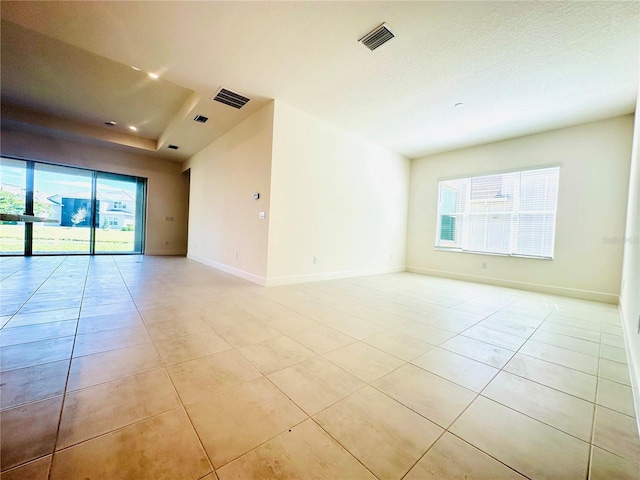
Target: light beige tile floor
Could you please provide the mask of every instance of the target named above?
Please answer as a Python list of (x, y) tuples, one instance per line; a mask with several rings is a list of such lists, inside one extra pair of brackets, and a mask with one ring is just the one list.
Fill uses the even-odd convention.
[(402, 478), (405, 474), (437, 439), (443, 433), (443, 429), (372, 387), (368, 386), (345, 399), (333, 405), (314, 417), (316, 422), (376, 475), (380, 479), (391, 479)]
[(451, 432), (526, 476), (533, 478), (556, 478), (577, 479), (586, 478), (589, 454), (589, 444), (543, 423), (484, 397), (479, 397), (450, 428)]
[(313, 415), (330, 406), (343, 398), (364, 387), (365, 383), (322, 357), (316, 357), (273, 373), (268, 377), (275, 385), (309, 415)]
[(413, 364), (442, 377), (445, 378), (476, 392), (482, 391), (485, 387), (498, 372), (499, 370), (495, 368), (449, 351), (443, 349), (437, 348), (428, 352), (424, 355), (412, 361)]
[(482, 480), (499, 479), (505, 480), (510, 479), (516, 480), (525, 478), (498, 461), (450, 433), (446, 432), (440, 439), (420, 460), (404, 478), (406, 480), (431, 480), (454, 479)]
[(640, 479), (640, 448), (628, 364), (616, 306), (403, 273), (278, 287), (262, 288), (184, 258), (106, 256), (2, 258), (0, 292), (0, 476), (2, 480), (149, 479), (222, 480), (234, 478), (329, 479), (518, 479)]

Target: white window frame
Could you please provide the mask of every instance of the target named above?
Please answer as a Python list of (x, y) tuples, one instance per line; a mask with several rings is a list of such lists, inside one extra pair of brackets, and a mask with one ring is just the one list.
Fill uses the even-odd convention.
[[(557, 220), (557, 209), (560, 169), (560, 165), (548, 165), (515, 170), (487, 173), (470, 176), (442, 179), (438, 181), (435, 249), (441, 251), (451, 251), (455, 252), (543, 259), (552, 260), (554, 255)], [(517, 187), (514, 191), (511, 211), (494, 212), (495, 215), (510, 215), (509, 226), (509, 245), (507, 253), (488, 250), (485, 239), (485, 250), (469, 248), (470, 237), (469, 230), (471, 222), (470, 218), (475, 215), (488, 217), (489, 212), (484, 213), (472, 212), (472, 180), (481, 178), (508, 174), (517, 175)], [(548, 171), (557, 175), (557, 184), (555, 188), (555, 201), (552, 209), (532, 212), (520, 211), (520, 183), (523, 173), (532, 173), (537, 171)], [(553, 222), (550, 241), (550, 251), (548, 255), (542, 254), (538, 255), (518, 253), (519, 225), (520, 216), (528, 214), (544, 215), (545, 220), (550, 216)], [(459, 191), (460, 194), (464, 194), (464, 199), (458, 202), (458, 205), (464, 205), (461, 212), (457, 207), (455, 213), (447, 212), (442, 212), (443, 189), (452, 187), (446, 183), (453, 181), (465, 184), (464, 192)], [(454, 240), (442, 239), (442, 220), (443, 216), (455, 217)], [(484, 200), (485, 204), (489, 200)]]

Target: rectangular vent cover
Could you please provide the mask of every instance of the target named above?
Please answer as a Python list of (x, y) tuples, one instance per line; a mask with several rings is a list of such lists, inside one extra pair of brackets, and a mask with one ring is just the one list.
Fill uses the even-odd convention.
[(200, 123), (205, 123), (208, 121), (208, 117), (206, 117), (202, 115), (196, 115), (193, 120)]
[(240, 109), (250, 101), (250, 99), (241, 95), (231, 91), (224, 88), (221, 88), (218, 92), (213, 98), (213, 100), (230, 106), (237, 109)]
[(360, 42), (372, 51), (379, 47), (388, 41), (395, 37), (395, 36), (388, 28), (385, 23), (384, 23), (367, 34), (358, 41)]
[(170, 149), (176, 150), (180, 147), (179, 146), (171, 144), (169, 144), (168, 147)]

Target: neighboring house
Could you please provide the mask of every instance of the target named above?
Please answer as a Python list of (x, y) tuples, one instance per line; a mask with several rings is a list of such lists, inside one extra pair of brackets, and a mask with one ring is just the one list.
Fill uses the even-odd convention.
[[(49, 200), (55, 204), (60, 213), (57, 218), (60, 222), (60, 226), (73, 226), (72, 215), (82, 208), (85, 208), (89, 213), (91, 210), (91, 200), (84, 198), (78, 198), (70, 196), (61, 197), (60, 195), (56, 195), (49, 197)], [(90, 226), (90, 217), (88, 214), (84, 220), (75, 226)]]
[[(59, 205), (49, 200), (48, 195), (39, 191), (34, 191), (34, 215), (60, 221), (61, 210)], [(24, 214), (25, 208), (24, 204), (26, 195), (25, 188), (21, 186), (4, 183), (0, 185), (0, 191), (9, 193), (15, 200), (8, 207), (8, 211), (2, 211), (2, 213), (7, 213)]]
[[(124, 191), (103, 191), (97, 191), (97, 219), (96, 224), (98, 228), (111, 229), (121, 229), (128, 226), (135, 226), (135, 210), (136, 204), (135, 197)], [(60, 226), (73, 226), (72, 215), (82, 208), (91, 211), (91, 194), (87, 191), (64, 194), (57, 194), (47, 198), (60, 209), (60, 216), (56, 217), (60, 219)], [(89, 214), (85, 219), (75, 226), (90, 226), (91, 218)]]

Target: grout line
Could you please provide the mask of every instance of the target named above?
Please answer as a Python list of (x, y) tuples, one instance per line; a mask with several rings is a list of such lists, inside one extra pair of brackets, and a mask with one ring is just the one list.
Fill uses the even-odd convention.
[[(64, 391), (62, 395), (63, 397), (62, 404), (60, 410), (60, 415), (58, 421), (58, 429), (56, 433), (56, 441), (53, 452), (51, 454), (51, 461), (49, 464), (48, 479), (51, 474), (51, 470), (53, 462), (53, 458), (56, 453), (55, 449), (57, 445), (60, 426), (61, 421), (62, 417), (62, 413), (64, 409), (64, 401), (66, 398), (71, 366), (73, 358), (73, 352), (75, 348), (75, 341), (77, 337), (78, 333), (81, 312), (82, 306), (79, 312), (77, 320), (76, 328), (76, 332), (74, 336), (74, 341), (72, 347), (71, 357), (69, 359), (69, 364), (65, 386)], [(504, 370), (504, 368), (516, 354), (518, 354), (525, 344), (530, 340), (532, 336), (549, 317), (557, 309), (557, 305), (545, 318), (535, 329), (533, 333), (527, 337), (523, 343), (513, 354), (508, 361), (504, 363), (504, 364), (492, 378), (485, 386), (481, 391), (477, 393), (473, 400), (470, 403), (463, 411), (461, 414), (459, 414), (449, 426), (450, 427), (459, 419), (470, 406), (474, 402), (476, 401), (479, 396), (481, 396), (484, 391), (492, 382), (498, 374)], [(200, 443), (201, 447), (208, 459), (208, 455), (205, 449), (195, 427), (191, 421), (191, 419), (186, 411), (186, 408), (178, 392), (168, 371), (167, 366), (163, 361), (162, 363), (162, 368), (164, 369), (165, 373), (171, 382), (179, 402), (179, 405), (185, 413), (187, 417), (191, 423), (193, 429)], [(363, 385), (355, 391), (350, 393), (350, 394), (334, 403), (328, 407), (327, 407), (314, 415), (320, 414), (321, 412), (334, 405), (351, 396), (356, 394), (366, 387), (366, 386), (370, 386), (375, 389), (379, 392), (385, 395), (390, 398), (394, 401), (399, 403), (410, 410), (414, 411), (397, 400), (392, 398), (384, 392), (382, 392), (372, 385), (374, 383), (380, 379), (378, 379), (372, 382), (363, 382)], [(494, 313), (482, 318), (482, 319), (472, 325), (461, 332), (455, 334), (451, 339), (455, 338), (457, 336), (463, 336), (462, 333), (467, 330), (489, 318), (496, 313), (506, 308), (511, 305), (512, 305), (518, 301), (517, 297), (509, 303), (505, 305)], [(121, 270), (120, 269), (118, 264), (113, 257), (110, 257), (115, 264), (116, 268), (118, 271), (130, 296), (136, 307), (138, 314), (140, 314), (140, 309), (133, 298), (133, 295), (131, 295), (131, 291), (125, 280)], [(84, 299), (86, 296), (84, 292), (86, 292), (87, 284), (90, 280), (90, 275), (91, 268), (94, 263), (90, 260), (87, 268), (84, 280), (84, 288), (83, 294), (81, 306), (84, 302)], [(54, 272), (58, 270), (64, 263), (68, 261), (70, 257), (65, 257), (53, 270), (49, 275), (42, 283), (39, 288), (52, 276)], [(286, 395), (286, 393), (278, 388), (275, 384), (273, 384), (266, 374), (260, 372), (261, 378), (265, 379), (269, 382), (277, 389), (282, 392), (283, 395), (287, 398), (293, 403), (296, 403)], [(322, 355), (318, 354), (314, 351), (314, 356), (296, 363), (293, 365), (289, 365), (284, 368), (289, 368), (300, 363), (302, 363), (308, 360), (314, 359), (320, 357), (321, 357), (330, 362), (331, 361), (327, 359)], [(326, 298), (333, 294), (333, 289), (323, 289), (322, 292), (322, 297), (324, 302), (326, 302), (325, 296)], [(314, 423), (332, 438), (333, 438), (329, 433), (324, 430), (321, 426), (317, 424), (311, 415), (306, 414), (303, 409), (299, 407), (307, 416), (308, 418), (295, 425), (298, 425), (310, 418)], [(418, 463), (423, 456), (433, 447), (444, 434), (444, 433), (449, 431), (448, 428), (445, 428), (442, 433), (437, 440), (432, 443), (425, 453), (420, 458), (417, 463)], [(393, 370), (384, 375), (382, 378), (390, 375), (398, 369), (401, 368), (410, 363), (403, 359), (401, 359), (404, 363)], [(295, 310), (282, 304), (281, 302), (278, 302), (266, 297), (262, 297), (267, 300), (290, 310), (295, 312)], [(162, 412), (158, 414), (132, 423), (133, 424), (147, 420), (156, 416), (163, 414), (167, 412)], [(375, 290), (384, 293), (388, 290), (380, 286), (380, 289), (378, 290), (370, 286), (368, 290)], [(289, 335), (274, 327), (271, 327), (281, 332), (285, 336), (298, 343), (295, 339), (289, 336)], [(352, 300), (356, 302), (360, 302), (361, 298), (364, 298), (360, 295), (356, 295)], [(384, 331), (379, 333), (386, 333), (384, 332), (394, 331), (396, 327), (387, 327)], [(355, 338), (353, 343), (358, 342), (362, 343), (366, 345), (366, 338), (361, 340)], [(106, 432), (100, 436), (108, 434), (126, 427), (125, 425), (124, 427), (120, 427), (116, 429)], [(235, 351), (243, 355), (239, 352), (239, 348), (237, 348), (230, 344), (231, 349), (226, 351)], [(138, 283), (136, 283), (136, 287), (139, 288), (145, 284), (138, 279), (136, 279)], [(264, 444), (276, 437), (280, 435), (285, 432), (282, 432), (272, 437), (261, 444), (259, 446)], [(154, 346), (157, 353), (157, 349), (154, 338), (149, 335), (151, 342)], [(599, 388), (600, 379), (599, 375), (599, 367), (597, 376), (596, 374), (597, 382), (597, 388)], [(212, 331), (216, 332), (218, 335), (218, 331), (207, 322), (204, 322), (210, 327)], [(388, 352), (387, 352), (372, 345), (368, 345), (385, 353), (394, 356)], [(142, 318), (143, 323), (148, 334), (148, 326), (146, 321)], [(592, 443), (593, 441), (593, 435), (595, 427), (595, 420), (592, 425)], [(400, 315), (397, 315), (392, 312), (385, 312), (386, 314), (391, 315), (395, 315), (404, 318), (407, 318)], [(475, 448), (481, 451), (478, 447), (472, 445), (468, 442), (463, 439), (461, 440)], [(232, 461), (234, 461), (249, 452), (246, 452), (224, 465), (226, 465)], [(351, 455), (350, 451), (344, 447), (335, 439), (335, 441)], [(329, 328), (333, 328), (328, 325), (322, 322), (318, 321), (321, 325)], [(204, 356), (206, 357), (219, 354), (226, 352), (224, 351), (220, 352), (217, 352), (213, 354)], [(471, 298), (481, 298), (481, 295), (477, 295), (464, 301), (471, 301)], [(247, 291), (247, 293), (254, 295), (258, 295), (255, 291)], [(482, 340), (471, 339), (474, 340), (479, 341), (488, 345), (493, 345)], [(479, 362), (473, 358), (465, 357), (471, 359), (469, 360), (475, 361), (481, 364), (485, 364), (483, 362)], [(237, 299), (231, 299), (234, 303), (238, 305), (239, 300)], [(467, 314), (470, 313), (463, 310), (459, 310), (461, 314)], [(592, 402), (589, 402), (594, 404), (594, 415), (595, 417), (596, 401)], [(598, 354), (598, 367), (602, 358)], [(517, 410), (511, 409), (525, 416), (529, 416)], [(266, 320), (257, 319), (261, 322), (268, 324)], [(592, 444), (589, 452), (589, 457), (593, 449), (593, 445)], [(546, 360), (540, 359), (536, 357), (531, 357), (538, 359), (536, 360), (547, 362)], [(313, 293), (313, 288), (308, 288), (309, 293)], [(357, 315), (353, 315), (360, 319), (367, 320)], [(331, 362), (334, 365), (344, 371), (339, 365), (336, 365)], [(457, 383), (450, 380), (445, 378), (448, 382)], [(603, 332), (601, 330), (600, 335), (601, 341)], [(145, 373), (143, 372), (138, 372), (131, 375), (136, 375), (140, 373)], [(556, 429), (566, 434), (571, 435), (559, 429)], [(37, 459), (33, 459), (24, 463), (28, 463)], [(533, 419), (539, 422), (544, 424), (544, 422), (539, 421), (541, 420)], [(434, 372), (428, 372), (433, 375), (440, 376), (433, 373)], [(424, 418), (426, 418), (422, 415), (416, 412), (414, 412)], [(418, 368), (423, 368), (413, 364), (412, 365)], [(213, 469), (213, 465), (209, 458), (210, 464)], [(410, 301), (412, 297), (407, 297), (408, 301)], [(495, 331), (502, 334), (506, 332)], [(445, 308), (453, 308), (450, 306), (446, 306)], [(570, 369), (570, 367), (566, 367), (562, 365), (560, 366)], [(452, 353), (460, 355), (457, 352), (452, 352)], [(436, 348), (443, 348), (440, 346), (436, 346)], [(356, 378), (354, 375), (349, 372), (348, 373)], [(553, 345), (558, 348), (565, 348), (561, 347)], [(589, 375), (591, 375), (585, 372), (580, 372)], [(429, 422), (435, 423), (430, 420), (427, 418)], [(366, 287), (362, 287), (363, 292)], [(295, 299), (298, 300), (303, 301), (302, 297), (301, 299)], [(602, 344), (602, 340), (600, 343), (600, 349)], [(571, 369), (575, 371), (579, 372), (579, 370)], [(526, 379), (533, 382), (538, 383), (532, 380)], [(71, 446), (61, 450), (65, 450), (67, 448), (71, 448)], [(258, 447), (253, 447), (250, 451)], [(397, 289), (395, 289), (394, 292), (397, 293)], [(408, 323), (413, 320), (408, 320), (407, 324)], [(498, 368), (492, 365), (490, 365), (494, 368)], [(507, 408), (511, 408), (512, 407), (504, 406)], [(345, 287), (349, 287), (348, 283)], [(30, 298), (36, 293), (34, 292)], [(365, 297), (362, 301), (366, 301)], [(547, 363), (553, 364), (553, 362), (549, 362)], [(304, 314), (300, 313), (302, 315), (309, 316)], [(442, 342), (441, 345), (445, 343), (447, 342)], [(553, 388), (551, 387), (545, 386), (548, 388)], [(102, 352), (95, 352), (98, 353), (104, 353)], [(342, 346), (337, 348), (343, 348)], [(564, 350), (572, 351), (568, 349)], [(35, 313), (40, 313), (38, 312), (32, 312)], [(577, 353), (582, 353), (580, 352), (574, 352)], [(397, 359), (398, 357), (393, 356)], [(461, 438), (459, 437), (456, 435), (457, 438)], [(363, 463), (361, 462), (358, 460), (359, 463)], [(507, 465), (508, 468), (512, 468), (510, 467)], [(164, 306), (160, 308), (165, 308)], [(457, 309), (452, 309), (457, 311)], [(347, 313), (346, 311), (342, 313)], [(312, 316), (308, 318), (313, 318)], [(438, 328), (437, 326), (433, 328)], [(489, 326), (488, 328), (492, 330)], [(261, 341), (257, 343), (262, 343)], [(126, 348), (125, 346), (121, 348)], [(499, 348), (504, 348), (503, 346)], [(109, 351), (114, 351), (113, 349)], [(587, 353), (583, 355), (588, 355)], [(202, 358), (201, 356), (197, 358)], [(190, 361), (189, 359), (185, 361)], [(50, 361), (46, 363), (51, 363)], [(231, 387), (236, 386), (236, 384)], [(218, 393), (217, 391), (214, 395)], [(561, 392), (566, 394), (566, 392)], [(482, 398), (487, 398), (486, 396)], [(532, 416), (528, 418), (533, 418)], [(553, 428), (557, 428), (552, 426), (551, 426)], [(92, 438), (97, 438), (96, 436)], [(463, 388), (467, 387), (462, 386)], [(212, 470), (215, 472), (215, 469)], [(486, 452), (482, 452), (484, 453), (486, 454)], [(424, 369), (427, 371), (429, 370)], [(500, 460), (495, 459), (498, 461)], [(305, 293), (306, 295), (306, 290)], [(366, 337), (369, 338), (371, 337)], [(467, 338), (469, 337), (464, 337)], [(526, 354), (521, 354), (524, 355)], [(445, 377), (440, 377), (443, 378)], [(527, 377), (522, 377), (525, 378)], [(245, 383), (247, 382), (242, 382)], [(545, 384), (540, 384), (543, 385)], [(580, 397), (575, 397), (578, 398)], [(596, 400), (597, 402), (597, 397)], [(495, 402), (498, 403), (500, 402)], [(81, 443), (83, 442), (78, 442)], [(38, 457), (41, 458), (43, 457)]]
[[(51, 479), (52, 470), (54, 458), (56, 454), (56, 448), (58, 444), (62, 418), (64, 410), (65, 402), (67, 395), (67, 391), (75, 346), (79, 324), (80, 322), (81, 306), (78, 311), (78, 315), (74, 337), (69, 358), (69, 363), (64, 388), (62, 394), (62, 398), (56, 431), (55, 439), (47, 472), (47, 480)], [(91, 260), (89, 259), (87, 263), (83, 287), (83, 296), (86, 289)], [(68, 255), (60, 264), (58, 268), (62, 266), (65, 262), (69, 261)]]
[(314, 418), (310, 417), (310, 420), (346, 452), (350, 456), (356, 461), (367, 471), (375, 478), (377, 479), (381, 478), (374, 474), (372, 470), (368, 467), (359, 459), (337, 439), (333, 436), (326, 430), (317, 422), (316, 422)]
[[(72, 448), (74, 448), (85, 443), (90, 442), (114, 433), (125, 429), (130, 427), (150, 420), (166, 414), (175, 410), (179, 410), (183, 407), (181, 405), (177, 405), (167, 410), (163, 411), (135, 421), (117, 427), (113, 429), (96, 435), (91, 437), (66, 446), (60, 449), (55, 453), (63, 452)], [(52, 455), (51, 453), (46, 455)]]
[[(531, 338), (544, 322), (550, 316), (554, 310), (552, 310), (535, 329), (516, 351), (514, 353), (508, 361), (500, 368), (498, 373), (486, 384), (484, 388), (480, 390), (477, 395), (472, 401), (450, 425), (447, 429), (448, 432), (449, 428), (454, 425), (457, 421), (472, 404), (476, 401), (478, 397), (483, 396), (483, 398), (487, 398), (489, 400), (496, 401), (482, 395), (484, 391), (491, 383), (497, 376), (500, 373), (504, 371), (508, 373), (504, 368), (511, 360), (516, 355), (517, 355), (524, 346)], [(532, 417), (506, 405), (501, 404), (500, 402), (495, 402), (518, 413), (548, 426), (568, 435), (572, 435), (557, 428), (547, 424), (538, 419)], [(462, 440), (464, 440), (453, 432), (449, 432), (454, 435)], [(467, 442), (468, 443), (479, 450), (482, 451), (480, 448)], [(530, 380), (524, 377), (520, 377), (526, 380)], [(507, 465), (510, 468), (515, 471), (516, 470)], [(517, 472), (525, 476), (522, 472)], [(486, 452), (483, 452), (488, 455), (490, 455)], [(577, 439), (579, 440), (583, 441), (585, 440)], [(533, 383), (538, 383), (537, 381)], [(547, 385), (539, 384), (545, 386)], [(594, 408), (595, 411), (595, 405)]]
[(178, 402), (178, 406), (183, 412), (189, 423), (201, 449), (201, 451), (207, 459), (211, 472), (207, 473), (205, 477), (211, 473), (215, 473), (215, 468), (212, 460), (208, 453), (200, 436), (187, 410), (182, 398), (179, 393), (173, 379), (170, 374), (166, 364), (162, 358), (156, 344), (156, 342), (149, 332), (148, 326), (137, 305), (134, 300), (129, 287), (118, 265), (114, 259), (114, 262), (122, 280), (133, 301), (136, 306), (136, 310), (141, 319), (158, 357), (160, 359), (161, 367), (169, 381), (172, 387), (175, 396)]
[[(591, 428), (588, 454), (587, 475), (587, 480), (590, 476), (591, 472), (593, 456), (593, 451), (595, 440), (596, 420), (596, 416), (598, 408), (598, 399), (600, 392), (600, 355), (598, 355), (597, 375), (596, 386), (596, 395), (593, 404), (592, 423)], [(600, 342), (599, 353), (601, 349), (601, 344)], [(600, 339), (602, 339), (602, 332), (600, 335)]]
[(290, 427), (287, 427), (273, 436), (253, 447), (247, 451), (233, 458), (222, 465), (217, 469), (214, 468), (214, 471), (219, 470), (234, 462), (235, 461), (271, 441), (277, 437), (285, 433), (286, 432), (290, 432), (296, 427), (307, 421), (312, 420), (310, 417), (308, 417), (296, 423)]
[[(534, 420), (544, 424), (559, 431), (575, 438), (580, 441), (587, 444), (589, 447), (587, 468), (587, 472), (589, 472), (591, 467), (591, 459), (592, 451), (594, 446), (593, 441), (595, 433), (595, 417), (598, 404), (597, 403), (597, 397), (599, 389), (600, 378), (599, 373), (599, 364), (601, 358), (599, 354), (596, 358), (598, 359), (598, 366), (596, 375), (592, 375), (578, 370), (572, 369), (563, 365), (559, 365), (566, 368), (593, 376), (595, 376), (597, 384), (596, 391), (596, 397), (594, 401), (590, 402), (593, 406), (592, 428), (591, 429), (592, 432), (590, 437), (590, 441), (588, 442), (574, 435), (559, 428), (542, 421), (513, 408), (491, 399), (482, 395), (485, 389), (489, 386), (490, 382), (478, 393), (478, 395), (452, 423), (451, 425), (453, 425), (471, 405), (473, 403), (474, 403), (478, 396), (482, 396), (497, 403), (528, 417)], [(553, 309), (534, 331), (529, 337), (514, 354), (512, 357), (519, 352), (522, 347), (526, 344), (540, 327), (552, 314), (554, 310)], [(560, 390), (554, 389), (558, 391), (582, 400), (587, 401), (581, 398), (567, 393)], [(520, 377), (547, 387), (548, 388), (553, 388), (535, 381), (527, 379), (526, 377)], [(548, 361), (536, 357), (532, 357), (538, 360), (543, 361)], [(507, 363), (499, 370), (502, 372)], [(600, 350), (602, 342), (598, 343)], [(552, 361), (547, 363), (553, 363)], [(557, 348), (562, 348), (561, 346)]]
[[(12, 314), (8, 315), (9, 316), (9, 320), (3, 324), (1, 329), (4, 329), (9, 322), (17, 315), (19, 314), (21, 310), (36, 294), (39, 289), (46, 283), (57, 269), (63, 264), (65, 260), (62, 260), (56, 265), (46, 277), (41, 281), (39, 285), (27, 299), (23, 302), (18, 310)], [(15, 274), (19, 271), (25, 267), (23, 266), (12, 274), (2, 280), (2, 283)], [(29, 263), (35, 262), (37, 260), (33, 260)], [(38, 261), (41, 257), (38, 257)], [(33, 313), (38, 313), (37, 311)], [(65, 259), (68, 257), (64, 257)]]
[(532, 480), (532, 477), (530, 477), (512, 467), (490, 454), (482, 450), (478, 447), (470, 443), (466, 440), (454, 433), (449, 431), (448, 429), (444, 429), (444, 430), (438, 438), (416, 462), (412, 466), (405, 474), (401, 480), (405, 478), (408, 474), (427, 454), (436, 444), (441, 438), (447, 434), (449, 434), (468, 445), (472, 448), (489, 457), (497, 462), (501, 464), (518, 475), (530, 480)]
[(473, 448), (488, 456), (503, 465), (524, 478), (531, 480), (533, 480), (533, 478), (517, 470), (513, 467), (505, 463), (496, 457), (484, 451), (477, 446), (474, 445), (469, 442), (455, 433), (450, 431), (446, 431), (450, 434), (454, 436), (458, 439), (464, 442)]
[[(476, 395), (472, 401), (453, 419), (445, 429), (445, 431), (450, 433), (454, 435), (459, 438), (455, 433), (450, 431), (450, 429), (464, 414), (471, 406), (471, 405), (475, 403), (477, 399), (481, 396), (484, 391), (491, 383), (497, 376), (497, 375), (501, 373), (508, 362), (502, 367), (498, 371), (486, 385), (480, 391), (476, 393)], [(467, 443), (482, 452), (488, 455), (492, 458), (494, 458), (494, 457), (477, 446), (474, 445), (468, 442)], [(513, 358), (526, 343), (529, 340), (527, 339), (522, 344), (514, 353), (511, 358)], [(516, 410), (506, 406), (504, 407), (509, 408), (514, 411), (518, 413), (523, 415), (528, 416)], [(516, 470), (510, 466), (505, 464), (506, 466), (515, 471), (518, 471)], [(525, 475), (521, 472), (517, 472), (528, 478), (530, 478)], [(536, 327), (536, 330), (527, 338), (530, 338), (537, 329)], [(501, 461), (496, 458), (496, 460), (502, 463)], [(461, 438), (461, 440), (465, 440), (463, 439)], [(550, 315), (549, 313), (547, 316)], [(482, 397), (485, 398), (487, 397)], [(528, 417), (531, 418), (533, 417)]]
[[(504, 372), (509, 374), (523, 379), (541, 386), (545, 387), (572, 397), (589, 403), (595, 403), (595, 401), (588, 400), (584, 398), (568, 392), (561, 390), (560, 389), (526, 377), (521, 374), (512, 372), (508, 370), (504, 370)], [(539, 359), (535, 357), (530, 357), (524, 354), (519, 354), (529, 358), (548, 363), (554, 365), (562, 367), (562, 365), (556, 364)], [(571, 369), (568, 367), (564, 367), (579, 373), (593, 377), (597, 376), (589, 374), (580, 371)]]
[[(36, 343), (48, 341), (57, 340), (74, 336), (74, 333), (66, 335), (61, 335), (39, 339), (38, 340), (22, 341), (17, 343), (6, 345), (0, 346), (0, 350), (6, 348), (22, 346), (27, 346)], [(22, 368), (27, 368), (31, 366), (36, 366), (41, 364), (52, 363), (59, 360), (53, 360), (50, 361), (18, 367), (7, 369), (9, 370), (3, 370), (2, 373)], [(69, 322), (74, 321), (78, 322), (78, 319), (68, 319), (66, 320), (47, 322), (33, 325), (25, 326), (26, 327), (39, 326), (46, 325), (50, 323), (54, 323)], [(23, 327), (13, 327), (4, 331), (5, 331), (21, 328), (25, 328)], [(60, 360), (64, 360), (64, 358), (60, 359)]]
[(415, 467), (428, 453), (442, 438), (447, 433), (447, 429), (442, 429), (442, 431), (434, 441), (429, 446), (425, 452), (421, 455), (418, 458), (400, 478), (400, 480), (404, 479)]
[[(241, 347), (234, 347), (233, 345), (229, 344), (232, 348), (229, 351), (233, 350), (244, 358), (247, 362), (251, 364), (261, 376), (255, 379), (249, 381), (234, 385), (228, 387), (213, 394), (209, 395), (209, 397), (214, 396), (223, 391), (228, 390), (239, 385), (243, 385), (252, 381), (258, 380), (259, 378), (266, 380), (270, 384), (286, 398), (294, 404), (307, 418), (297, 423), (287, 430), (291, 431), (291, 429), (305, 421), (309, 420), (313, 421), (312, 416), (308, 413), (282, 390), (269, 378), (268, 379), (268, 375), (262, 372), (255, 367), (250, 360), (246, 358), (240, 350)], [(200, 443), (202, 448), (210, 463), (215, 474), (216, 470), (212, 460), (204, 447), (202, 440), (191, 418), (186, 411), (186, 407), (183, 402), (171, 377), (167, 370), (167, 374), (174, 388), (174, 390), (179, 400), (182, 407), (183, 408)], [(229, 464), (239, 458), (254, 450), (264, 444), (272, 440), (283, 433), (285, 432), (283, 431), (271, 437), (266, 440), (258, 445), (255, 446), (248, 451), (243, 453), (237, 457), (234, 458), (219, 467), (221, 468)], [(299, 345), (299, 343), (280, 330), (273, 326), (268, 324), (267, 320), (262, 320), (256, 317), (256, 321), (263, 323), (277, 331), (282, 335), (274, 338), (280, 338), (284, 336), (295, 342)], [(315, 352), (300, 344), (303, 347), (312, 352), (314, 356), (283, 368), (277, 371), (280, 371), (289, 368), (304, 362), (308, 360), (314, 359), (320, 357), (325, 358), (320, 355)], [(207, 322), (205, 322), (215, 333), (219, 335), (224, 339), (224, 336), (213, 327)], [(250, 314), (252, 314), (246, 310), (240, 305), (238, 305), (235, 301), (231, 300), (234, 305)], [(365, 381), (363, 384), (357, 391), (359, 391), (364, 388), (368, 385)], [(267, 342), (273, 339), (267, 339), (261, 342), (257, 342), (257, 344)], [(360, 380), (352, 374), (345, 371), (347, 373), (357, 379)], [(334, 439), (342, 448), (344, 448), (341, 444)], [(349, 455), (353, 455), (346, 449), (345, 449)], [(363, 465), (363, 467), (368, 471), (370, 470)], [(163, 361), (163, 365), (166, 370), (166, 366)], [(283, 308), (289, 308), (285, 306), (281, 305)], [(336, 365), (337, 368), (343, 369)], [(317, 426), (324, 431), (319, 425)], [(326, 357), (325, 360), (330, 361)], [(331, 439), (334, 437), (329, 435)], [(353, 339), (357, 342), (359, 340)], [(152, 341), (155, 343), (152, 337)], [(183, 361), (178, 363), (184, 363)], [(220, 353), (225, 353), (223, 352), (217, 352)], [(355, 459), (360, 463), (359, 460)], [(143, 320), (144, 323), (144, 317)]]
[[(531, 355), (532, 354), (523, 353), (518, 351), (517, 353), (520, 355), (550, 364), (558, 366), (563, 368), (594, 377), (598, 377), (597, 373), (595, 374), (587, 372), (571, 367), (552, 361)], [(591, 358), (597, 358), (596, 356)]]

